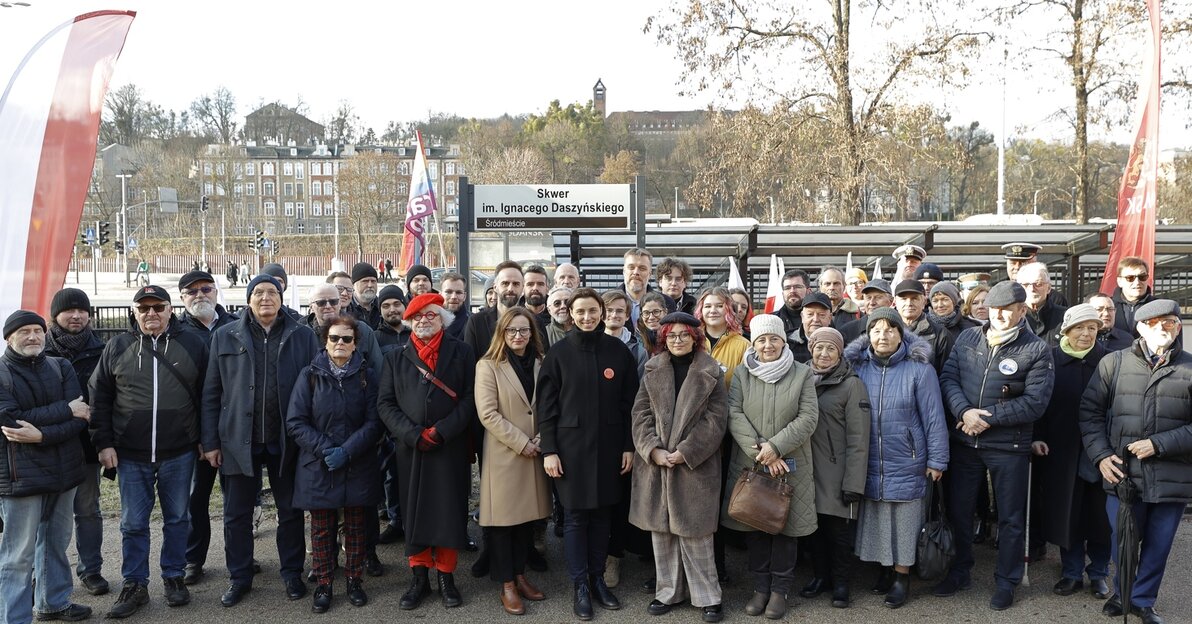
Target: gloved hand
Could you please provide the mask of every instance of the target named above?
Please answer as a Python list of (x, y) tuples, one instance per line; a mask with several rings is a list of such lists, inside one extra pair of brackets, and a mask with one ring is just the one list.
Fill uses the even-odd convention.
[(422, 431), (417, 443), (417, 449), (422, 452), (429, 452), (437, 449), (442, 444), (442, 439), (433, 426)]
[(854, 492), (844, 491), (842, 493), (842, 499), (844, 504), (848, 505), (855, 504), (860, 502), (862, 498), (862, 494)]
[(341, 447), (336, 447), (324, 450), (324, 461), (330, 471), (335, 471), (341, 469), (348, 463), (349, 457), (347, 452)]

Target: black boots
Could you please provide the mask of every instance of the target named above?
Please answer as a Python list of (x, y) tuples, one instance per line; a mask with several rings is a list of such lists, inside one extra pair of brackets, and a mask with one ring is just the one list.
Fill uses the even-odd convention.
[(819, 577), (814, 577), (800, 590), (800, 595), (805, 598), (814, 598), (828, 591), (832, 584), (830, 579)]
[(621, 605), (618, 599), (611, 591), (605, 582), (602, 574), (591, 574), (590, 581), (591, 593), (597, 603), (603, 608), (609, 610), (619, 610)]
[(429, 581), (429, 571), (428, 567), (416, 566), (411, 568), (413, 576), (410, 586), (406, 593), (400, 599), (399, 607), (404, 610), (412, 610), (418, 608), (422, 602), (431, 592)]
[(574, 583), (573, 608), (575, 616), (583, 621), (588, 621), (594, 618), (590, 589), (586, 581), (581, 580)]
[(893, 582), (884, 600), (884, 606), (894, 609), (905, 605), (909, 597), (909, 574), (896, 572), (893, 576)]
[(882, 567), (875, 583), (871, 589), (871, 593), (876, 594), (883, 594), (889, 592), (894, 580), (894, 572), (892, 567)]
[(452, 573), (438, 572), (437, 577), (439, 591), (441, 595), (443, 605), (448, 608), (459, 607), (462, 603), (462, 598), (454, 582), (454, 578)]
[(837, 581), (832, 592), (832, 606), (835, 608), (848, 608), (850, 605), (850, 588), (847, 582)]

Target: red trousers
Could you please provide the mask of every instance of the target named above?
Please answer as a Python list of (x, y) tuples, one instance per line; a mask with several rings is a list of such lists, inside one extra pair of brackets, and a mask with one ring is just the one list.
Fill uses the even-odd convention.
[(452, 548), (438, 547), (431, 547), (415, 555), (409, 556), (409, 563), (411, 567), (419, 567), (434, 568), (440, 572), (445, 573), (453, 573), (457, 565), (458, 551)]

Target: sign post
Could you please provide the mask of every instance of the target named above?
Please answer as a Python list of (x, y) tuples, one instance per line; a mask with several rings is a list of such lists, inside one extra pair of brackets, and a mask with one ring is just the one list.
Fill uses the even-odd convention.
[(574, 229), (629, 229), (632, 209), (632, 186), (628, 184), (593, 184), (589, 185), (476, 185), (473, 192), (475, 231), (567, 230)]

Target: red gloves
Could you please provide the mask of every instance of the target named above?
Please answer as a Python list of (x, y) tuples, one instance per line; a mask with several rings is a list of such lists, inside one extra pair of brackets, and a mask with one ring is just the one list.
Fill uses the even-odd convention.
[(443, 442), (442, 438), (437, 432), (434, 427), (430, 427), (423, 430), (419, 437), (416, 446), (419, 451), (424, 452), (429, 452), (437, 449)]

